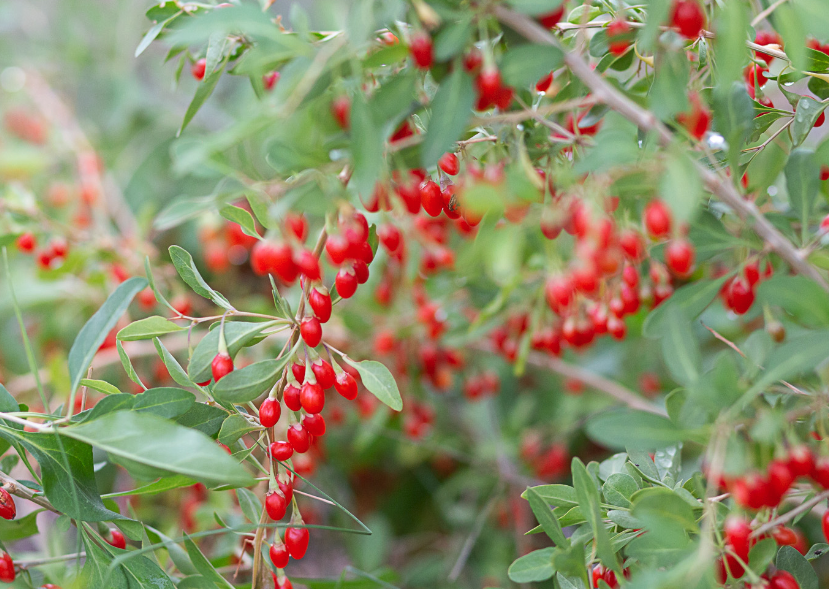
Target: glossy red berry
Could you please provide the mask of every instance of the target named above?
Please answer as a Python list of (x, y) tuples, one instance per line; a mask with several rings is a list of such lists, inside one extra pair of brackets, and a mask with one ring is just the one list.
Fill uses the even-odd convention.
[(409, 49), (413, 60), (417, 67), (421, 69), (427, 69), (431, 67), (434, 61), (432, 40), (427, 33), (420, 31), (413, 34), (410, 43)]
[(311, 435), (319, 437), (324, 435), (326, 431), (326, 426), (324, 418), (319, 414), (309, 414), (304, 416), (302, 421), (303, 425)]
[(285, 534), (285, 543), (292, 558), (298, 560), (303, 558), (307, 550), (309, 541), (309, 532), (307, 528), (287, 528)]
[(331, 261), (335, 265), (340, 265), (345, 261), (349, 247), (349, 242), (341, 235), (335, 235), (328, 236), (325, 247), (327, 253)]
[(799, 445), (790, 449), (788, 455), (786, 462), (790, 472), (794, 478), (808, 476), (812, 474), (815, 467), (815, 459), (813, 454), (807, 446), (803, 445)]
[(302, 386), (300, 397), (302, 408), (307, 412), (313, 414), (321, 412), (324, 407), (325, 401), (325, 397), (323, 389), (318, 383), (305, 382)]
[(770, 492), (776, 499), (777, 504), (789, 490), (795, 479), (786, 461), (777, 459), (770, 462), (767, 473)]
[(705, 15), (702, 8), (697, 0), (675, 0), (673, 7), (671, 21), (672, 26), (678, 30), (679, 34), (688, 39), (696, 39), (701, 33), (705, 24)]
[(537, 81), (535, 87), (536, 91), (540, 93), (545, 93), (549, 90), (552, 85), (554, 78), (553, 72), (551, 72)]
[(273, 460), (282, 462), (290, 459), (293, 454), (293, 448), (289, 442), (285, 441), (278, 441), (270, 443), (269, 452)]
[(330, 295), (328, 291), (325, 287), (313, 287), (310, 291), (308, 297), (309, 304), (316, 317), (321, 323), (325, 323), (330, 319), (332, 311), (332, 303)]
[(493, 102), (501, 87), (501, 78), (500, 73), (497, 69), (483, 70), (476, 79), (476, 86), (480, 97), (488, 103)]
[(347, 372), (344, 371), (337, 374), (334, 386), (336, 391), (342, 396), (348, 400), (353, 400), (357, 397), (358, 389), (355, 378)]
[(322, 359), (319, 359), (310, 365), (319, 385), (324, 389), (331, 388), (335, 383), (335, 373), (333, 368), (330, 363)]
[(253, 247), (251, 253), (251, 267), (257, 275), (272, 274), (288, 285), (296, 280), (299, 269), (293, 259), (293, 253), (290, 245), (284, 242), (274, 242), (266, 240), (260, 240)]
[(15, 569), (13, 561), (7, 553), (3, 553), (0, 557), (0, 581), (7, 583), (12, 583), (15, 579)]
[(288, 506), (288, 502), (281, 491), (276, 491), (267, 494), (265, 498), (265, 507), (268, 515), (272, 520), (277, 521), (281, 520), (285, 516)]
[(229, 355), (225, 353), (218, 353), (213, 359), (211, 365), (213, 379), (217, 382), (222, 378), (234, 370), (233, 361)]
[(299, 411), (301, 408), (300, 393), (300, 389), (292, 384), (287, 384), (283, 393), (283, 397), (286, 407), (293, 411)]
[(457, 175), (459, 171), (459, 161), (457, 156), (454, 153), (448, 152), (443, 154), (439, 160), (438, 164), (441, 170), (442, 170), (449, 175)]
[(311, 440), (308, 431), (300, 424), (294, 424), (288, 428), (287, 433), (288, 441), (296, 452), (301, 454), (306, 452), (310, 447)]
[(646, 230), (651, 238), (657, 239), (667, 237), (670, 233), (672, 225), (672, 219), (670, 211), (663, 201), (656, 199), (648, 203), (644, 211), (644, 222)]
[(16, 514), (16, 507), (14, 499), (5, 488), (0, 487), (0, 517), (9, 520), (15, 519)]
[(627, 50), (631, 43), (630, 37), (632, 29), (626, 21), (617, 19), (611, 22), (606, 29), (609, 50), (614, 55), (618, 56), (623, 54)]
[(288, 577), (283, 575), (284, 576), (279, 576), (272, 574), (273, 579), (274, 583), (275, 589), (293, 589), (292, 583)]
[(358, 282), (356, 277), (353, 272), (350, 272), (344, 268), (339, 270), (335, 278), (335, 284), (338, 294), (343, 298), (351, 298), (355, 293), (358, 286)]
[(749, 282), (742, 277), (737, 276), (731, 283), (727, 295), (727, 300), (731, 310), (738, 314), (745, 314), (751, 307), (755, 299), (755, 293)]
[(400, 245), (401, 241), (401, 234), (399, 229), (395, 225), (389, 224), (385, 224), (378, 229), (377, 234), (381, 245), (390, 253), (396, 252)]
[(783, 526), (779, 526), (772, 532), (772, 536), (777, 544), (781, 546), (785, 545), (794, 546), (798, 541), (797, 533), (793, 529)]
[(735, 554), (740, 557), (743, 561), (747, 562), (750, 548), (750, 540), (751, 528), (748, 522), (744, 518), (734, 515), (727, 517), (724, 526), (725, 539), (730, 545)]
[(294, 378), (299, 384), (303, 383), (305, 378), (306, 368), (305, 363), (294, 362), (291, 366), (291, 371)]
[(322, 328), (319, 320), (315, 317), (305, 317), (300, 324), (300, 334), (304, 342), (309, 346), (313, 348), (319, 345), (322, 339)]
[(263, 75), (262, 80), (265, 90), (269, 91), (273, 89), (280, 78), (281, 73), (277, 71), (273, 71)]
[(261, 425), (266, 428), (271, 428), (278, 422), (281, 416), (281, 404), (276, 399), (268, 398), (261, 404), (259, 411), (259, 417)]
[(277, 477), (277, 483), (278, 487), (285, 497), (287, 502), (291, 503), (293, 496), (293, 484), (292, 479), (288, 478), (284, 480), (282, 477)]
[(821, 520), (822, 524), (822, 528), (823, 534), (825, 539), (829, 542), (829, 511), (825, 511), (823, 515)]
[(565, 2), (564, 0), (557, 9), (551, 12), (543, 14), (537, 17), (538, 22), (543, 26), (547, 28), (553, 28), (560, 22), (564, 14), (565, 8)]
[(269, 550), (269, 556), (275, 568), (285, 568), (289, 562), (289, 553), (285, 544), (281, 542), (278, 544), (272, 544)]
[(110, 539), (107, 539), (107, 543), (116, 548), (122, 549), (126, 549), (126, 540), (124, 536), (120, 530), (116, 529), (112, 529), (109, 533)]
[(665, 262), (668, 267), (676, 276), (684, 278), (690, 274), (693, 268), (695, 259), (695, 253), (693, 245), (685, 239), (680, 238), (669, 243), (665, 251)]
[(203, 81), (206, 71), (206, 58), (201, 58), (194, 63), (191, 67), (191, 73), (194, 78), (199, 81)]
[(318, 258), (310, 250), (304, 249), (297, 252), (294, 262), (295, 266), (299, 273), (312, 281), (316, 281), (321, 279), (322, 273)]
[(755, 510), (759, 510), (769, 503), (769, 497), (766, 483), (760, 475), (756, 473), (752, 473), (734, 481), (732, 488), (732, 495), (736, 503), (740, 506)]
[(26, 232), (19, 236), (16, 243), (18, 250), (24, 253), (30, 253), (35, 249), (36, 245), (36, 239), (34, 235), (30, 232)]
[(795, 578), (791, 573), (783, 570), (779, 570), (770, 578), (769, 589), (801, 589)]
[(440, 215), (443, 210), (443, 200), (440, 188), (435, 182), (428, 180), (421, 184), (420, 191), (421, 205), (428, 215), (432, 217), (436, 217)]
[(337, 97), (332, 101), (331, 110), (333, 116), (341, 128), (345, 130), (349, 129), (350, 123), (350, 110), (351, 104), (349, 96), (342, 95)]

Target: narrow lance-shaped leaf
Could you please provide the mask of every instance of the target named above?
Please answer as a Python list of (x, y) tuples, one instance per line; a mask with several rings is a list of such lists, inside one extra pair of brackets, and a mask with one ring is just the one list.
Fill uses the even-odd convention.
[(399, 390), (392, 374), (382, 363), (375, 361), (369, 361), (357, 362), (345, 356), (344, 360), (357, 369), (360, 375), (362, 383), (368, 391), (375, 395), (378, 399), (391, 408), (396, 411), (402, 410), (403, 405)]

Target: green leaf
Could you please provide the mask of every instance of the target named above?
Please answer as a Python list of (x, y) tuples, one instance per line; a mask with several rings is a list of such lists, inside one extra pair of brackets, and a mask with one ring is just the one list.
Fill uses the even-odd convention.
[(651, 450), (675, 444), (688, 438), (688, 433), (678, 428), (667, 418), (647, 412), (624, 409), (620, 409), (598, 415), (587, 422), (586, 429), (587, 435), (596, 442), (605, 446), (610, 449), (622, 450), (628, 447), (636, 449)]
[(755, 382), (743, 395), (736, 408), (744, 407), (773, 383), (779, 380), (787, 380), (793, 376), (812, 371), (829, 357), (829, 329), (805, 334), (791, 339), (776, 349), (770, 356), (765, 365), (765, 370), (759, 374), (759, 378)]
[(693, 326), (678, 306), (674, 306), (668, 310), (662, 327), (664, 334), (661, 340), (664, 361), (674, 379), (685, 386), (689, 386), (695, 383), (698, 379), (702, 369), (702, 358), (696, 339), (693, 335)]
[[(550, 484), (533, 487), (534, 491), (547, 503), (556, 507), (562, 507), (571, 508), (578, 505), (575, 489), (570, 486), (562, 484)], [(522, 498), (527, 499), (527, 490), (522, 494)]]
[(812, 566), (797, 550), (790, 546), (782, 546), (777, 554), (776, 565), (779, 569), (787, 571), (793, 575), (797, 581), (800, 589), (819, 589), (819, 580)]
[(187, 327), (180, 326), (160, 316), (154, 316), (136, 321), (121, 329), (117, 334), (117, 339), (124, 341), (133, 341), (150, 339), (167, 334), (185, 330)]
[(717, 30), (717, 34), (714, 44), (714, 55), (716, 55), (720, 84), (728, 84), (738, 81), (748, 56), (744, 42), (748, 37), (749, 24), (747, 19), (745, 6), (740, 2), (728, 2), (723, 4), (717, 15), (713, 30)]
[(130, 496), (153, 495), (179, 488), (191, 486), (196, 483), (192, 478), (179, 475), (166, 477), (134, 489), (120, 492), (106, 494), (101, 497), (108, 498), (113, 498), (125, 496)]
[(106, 451), (113, 455), (151, 467), (187, 476), (206, 483), (225, 484), (237, 486), (247, 486), (253, 484), (253, 479), (240, 464), (235, 461), (214, 442), (204, 434), (153, 415), (129, 412), (116, 412), (90, 423), (61, 429), (61, 434), (86, 443)]
[(374, 186), (380, 175), (383, 164), (383, 138), (380, 130), (375, 122), (362, 94), (358, 92), (353, 99), (350, 113), (351, 145), (352, 164), (354, 169), (351, 180), (359, 194), (367, 197), (372, 193)]
[(364, 60), (363, 64), (365, 68), (370, 69), (376, 68), (385, 65), (392, 65), (405, 59), (408, 55), (408, 48), (402, 43), (397, 44), (385, 47), (373, 52)]
[(603, 485), (602, 492), (607, 502), (612, 505), (623, 507), (630, 507), (630, 497), (640, 489), (635, 480), (630, 475), (622, 473), (612, 473)]
[(814, 151), (801, 148), (797, 148), (791, 153), (785, 168), (786, 183), (790, 202), (793, 209), (798, 213), (801, 224), (801, 239), (805, 243), (810, 233), (809, 221), (815, 206), (820, 188), (820, 167), (816, 164)]
[(191, 409), (176, 419), (176, 423), (188, 428), (196, 430), (208, 436), (214, 436), (219, 432), (224, 420), (228, 417), (228, 413), (223, 409), (202, 403), (196, 403)]
[(133, 411), (153, 414), (163, 418), (171, 419), (187, 412), (195, 404), (195, 395), (185, 390), (173, 387), (153, 388), (134, 396)]
[(198, 294), (203, 297), (211, 300), (217, 305), (227, 310), (232, 310), (233, 308), (224, 296), (212, 289), (204, 280), (196, 267), (192, 257), (188, 252), (179, 246), (174, 245), (169, 247), (169, 252), (173, 263), (177, 271), (183, 280)]
[[(754, 103), (746, 91), (744, 83), (736, 82), (731, 86), (716, 89), (714, 97), (714, 127), (725, 138), (728, 145), (728, 152), (729, 162), (734, 170), (738, 167), (740, 151), (753, 128), (754, 112)], [(741, 39), (740, 40), (741, 53), (746, 53)]]
[(346, 357), (342, 357), (346, 362), (356, 368), (360, 375), (363, 386), (385, 404), (395, 411), (401, 411), (403, 406), (401, 396), (394, 378), (388, 369), (382, 363), (375, 361), (366, 361), (358, 362)]
[(172, 355), (157, 337), (153, 341), (155, 347), (161, 359), (168, 371), (170, 375), (177, 384), (187, 387), (192, 387), (197, 386), (189, 378), (184, 370), (176, 359)]
[(503, 56), (500, 65), (500, 70), (503, 81), (508, 85), (521, 88), (533, 85), (540, 79), (559, 68), (563, 62), (563, 53), (559, 48), (551, 45), (524, 44), (511, 49)]
[(100, 401), (90, 410), (73, 417), (80, 422), (88, 422), (97, 419), (115, 411), (128, 410), (132, 409), (134, 402), (133, 395), (125, 393), (110, 395)]
[(124, 314), (135, 295), (148, 285), (146, 279), (139, 277), (133, 277), (120, 284), (101, 307), (87, 322), (78, 334), (70, 350), (68, 357), (68, 364), (70, 376), (70, 391), (73, 399), (82, 378), (86, 377), (86, 372), (96, 353), (103, 343), (109, 331), (113, 329), (122, 315)]
[(762, 571), (767, 569), (768, 565), (773, 562), (777, 551), (777, 545), (773, 538), (767, 538), (760, 541), (751, 548), (749, 555), (748, 563), (751, 569), (757, 571)]
[(457, 68), (451, 75), (444, 79), (437, 91), (431, 103), (432, 113), (421, 150), (421, 163), (427, 168), (435, 165), (443, 153), (452, 149), (455, 143), (463, 132), (471, 115), (475, 99), (475, 94), (471, 79), (462, 68)]
[(702, 192), (702, 182), (693, 163), (682, 150), (672, 150), (660, 183), (660, 193), (670, 208), (676, 221), (682, 223), (688, 221), (696, 211)]
[(122, 394), (118, 388), (111, 384), (104, 381), (92, 379), (82, 379), (80, 382), (80, 386), (84, 386), (107, 395), (118, 394)]
[(810, 97), (802, 96), (798, 102), (793, 122), (791, 128), (792, 143), (795, 148), (803, 142), (814, 127), (815, 123), (826, 107), (826, 105)]
[(560, 524), (550, 508), (545, 502), (541, 495), (530, 486), (525, 492), (531, 508), (538, 521), (547, 535), (557, 546), (564, 547), (569, 546), (569, 541), (564, 535)]
[(233, 585), (228, 582), (223, 576), (219, 574), (210, 562), (199, 549), (190, 537), (185, 534), (185, 546), (188, 555), (193, 564), (201, 575), (208, 579), (218, 587), (223, 587), (227, 589), (234, 589)]
[(37, 525), (37, 516), (45, 509), (37, 509), (17, 519), (11, 520), (0, 519), (0, 542), (11, 542), (33, 536), (39, 533)]
[(678, 307), (688, 319), (693, 319), (700, 315), (715, 298), (729, 276), (723, 276), (715, 280), (694, 282), (677, 289), (669, 299), (652, 310), (645, 319), (642, 330), (645, 337), (652, 338), (661, 337), (664, 331), (663, 324), (667, 315), (673, 308)]
[(775, 28), (781, 35), (786, 54), (791, 60), (793, 67), (802, 70), (807, 66), (807, 59), (805, 43), (807, 35), (804, 25), (796, 11), (791, 7), (784, 4), (775, 10), (774, 17)]
[(144, 386), (133, 367), (130, 358), (126, 353), (121, 342), (116, 339), (116, 346), (122, 366), (130, 379), (137, 384)]
[(235, 443), (238, 439), (247, 434), (254, 431), (260, 431), (264, 428), (252, 424), (240, 414), (235, 414), (229, 416), (223, 423), (219, 434), (218, 441), (226, 445), (230, 446)]
[(829, 548), (829, 544), (823, 543), (817, 543), (812, 546), (804, 557), (808, 560), (813, 560), (825, 554)]
[(92, 448), (87, 444), (57, 436), (53, 433), (29, 433), (0, 425), (0, 437), (20, 444), (31, 453), (40, 465), (44, 493), (55, 508), (74, 519), (85, 521), (105, 521), (124, 517), (105, 508), (98, 492), (93, 469)]
[(574, 456), (571, 466), (573, 481), (580, 508), (593, 532), (595, 540), (597, 556), (605, 566), (621, 574), (621, 569), (616, 555), (612, 548), (607, 530), (604, 525), (601, 515), (599, 493), (593, 478), (588, 472), (583, 462), (578, 458)]
[[(193, 382), (197, 383), (211, 380), (211, 363), (218, 351), (219, 329), (215, 328), (208, 332), (201, 340), (195, 349), (188, 365), (188, 375)], [(244, 347), (250, 344), (257, 338), (264, 329), (273, 326), (272, 322), (262, 323), (240, 322), (232, 322), (226, 321), (224, 325), (224, 332), (229, 354), (233, 357)]]
[(802, 276), (791, 276), (776, 274), (771, 279), (763, 281), (759, 284), (757, 291), (758, 299), (771, 305), (779, 306), (796, 321), (802, 325), (812, 328), (829, 326), (829, 298), (823, 289), (810, 279)]
[(554, 11), (561, 5), (564, 0), (508, 0), (508, 3), (515, 11), (532, 16), (547, 14)]
[(149, 30), (142, 39), (135, 51), (134, 57), (138, 57), (158, 36), (164, 28), (167, 25), (183, 12), (179, 11), (162, 21), (158, 22), (152, 27)]
[(195, 94), (184, 116), (181, 126), (176, 136), (180, 136), (189, 123), (197, 113), (206, 100), (211, 96), (218, 82), (222, 75), (229, 54), (225, 58), (220, 67), (208, 75), (205, 75), (204, 79), (199, 83)]
[(555, 549), (553, 548), (545, 548), (530, 552), (514, 561), (508, 570), (508, 575), (511, 580), (516, 583), (530, 583), (543, 581), (552, 577), (556, 573), (552, 563), (552, 559)]
[(247, 366), (239, 370), (235, 370), (224, 377), (213, 386), (213, 395), (218, 400), (234, 404), (252, 401), (268, 390), (276, 383), (290, 357), (286, 354), (283, 358), (263, 360)]
[(632, 514), (650, 530), (657, 530), (662, 527), (671, 526), (676, 526), (689, 531), (699, 530), (692, 507), (674, 491), (661, 487), (650, 487), (641, 490), (634, 494)]
[(254, 219), (248, 211), (239, 207), (230, 205), (226, 205), (219, 210), (220, 214), (226, 219), (234, 223), (238, 224), (244, 233), (252, 237), (259, 238)]
[(235, 490), (239, 504), (245, 516), (250, 522), (255, 524), (258, 523), (263, 509), (262, 504), (256, 494), (249, 490), (244, 488), (240, 488)]
[(474, 29), (471, 16), (465, 13), (460, 20), (446, 25), (435, 35), (433, 44), (434, 56), (436, 61), (441, 62), (446, 61), (462, 52), (467, 45), (469, 39)]

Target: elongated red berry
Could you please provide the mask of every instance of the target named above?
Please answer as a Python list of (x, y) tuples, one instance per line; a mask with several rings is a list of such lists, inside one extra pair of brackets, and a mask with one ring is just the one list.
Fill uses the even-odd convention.
[(358, 391), (357, 383), (353, 376), (348, 373), (343, 371), (337, 375), (334, 386), (336, 390), (340, 395), (349, 400), (353, 400), (357, 397)]
[(259, 416), (261, 425), (266, 428), (271, 428), (278, 422), (281, 416), (281, 404), (276, 399), (268, 398), (261, 404), (259, 411)]
[(265, 90), (269, 91), (273, 89), (280, 78), (281, 74), (277, 71), (273, 71), (263, 75), (262, 80), (263, 85)]
[(265, 500), (265, 507), (268, 515), (272, 520), (277, 521), (281, 520), (286, 514), (288, 503), (281, 491), (274, 491), (274, 492), (267, 494)]
[(324, 407), (325, 401), (325, 396), (322, 387), (317, 382), (305, 382), (302, 386), (300, 397), (302, 408), (307, 412), (313, 414), (320, 413)]
[(270, 443), (269, 452), (272, 459), (281, 462), (290, 459), (293, 454), (293, 448), (289, 442), (285, 441), (278, 441)]
[(106, 540), (110, 545), (116, 548), (122, 549), (126, 549), (126, 540), (124, 536), (120, 530), (116, 529), (112, 529), (109, 534), (110, 538)]
[(283, 392), (283, 400), (287, 408), (293, 411), (299, 411), (301, 408), (300, 393), (300, 389), (292, 384), (288, 384)]
[(538, 93), (545, 93), (549, 90), (552, 85), (554, 78), (553, 72), (551, 72), (537, 81), (535, 88)]
[(299, 242), (304, 243), (308, 234), (308, 222), (303, 213), (287, 212), (284, 217), (284, 223), (285, 227)]
[(16, 507), (14, 499), (5, 488), (0, 487), (0, 517), (9, 520), (15, 519), (16, 514)]
[(670, 211), (663, 201), (656, 199), (648, 203), (644, 211), (644, 221), (645, 227), (649, 235), (654, 239), (667, 237), (671, 230), (672, 224), (672, 220)]
[(216, 382), (234, 370), (233, 361), (227, 353), (218, 353), (212, 361), (211, 366), (213, 378)]
[(287, 502), (290, 503), (293, 497), (293, 483), (290, 477), (285, 479), (281, 476), (277, 478), (277, 483), (278, 487), (285, 497)]
[(800, 587), (794, 576), (790, 573), (784, 570), (778, 570), (770, 579), (769, 586), (768, 584), (769, 589), (800, 589)]
[(206, 58), (201, 58), (194, 63), (191, 67), (191, 73), (194, 78), (199, 81), (202, 81), (204, 78), (206, 70)]
[(0, 581), (7, 583), (12, 583), (15, 579), (15, 571), (14, 562), (8, 554), (4, 552), (0, 558)]
[(305, 317), (300, 324), (300, 333), (303, 340), (308, 346), (315, 347), (319, 345), (322, 339), (322, 328), (319, 320), (315, 317)]
[(309, 532), (307, 528), (287, 528), (285, 534), (285, 543), (292, 558), (298, 560), (303, 558), (307, 550), (309, 541)]
[(440, 215), (443, 210), (443, 200), (440, 188), (435, 182), (428, 180), (421, 184), (420, 191), (421, 204), (426, 213), (432, 217), (436, 217)]
[(324, 389), (328, 389), (335, 385), (335, 372), (330, 363), (322, 359), (319, 359), (310, 365), (319, 385)]
[(339, 125), (343, 130), (348, 130), (350, 125), (350, 114), (351, 102), (349, 97), (345, 95), (337, 96), (332, 102), (331, 107), (332, 114)]
[(342, 268), (337, 274), (335, 280), (335, 284), (338, 294), (343, 298), (351, 298), (355, 293), (358, 286), (358, 282), (356, 277), (353, 272)]
[(696, 39), (701, 33), (705, 24), (705, 15), (702, 8), (697, 0), (675, 0), (673, 7), (671, 21), (672, 26), (678, 30), (679, 34), (688, 39)]
[(665, 251), (665, 261), (667, 266), (676, 276), (684, 278), (690, 274), (693, 268), (695, 259), (695, 253), (693, 245), (686, 239), (682, 238), (671, 241), (668, 245)]
[(283, 575), (281, 576), (272, 573), (275, 589), (293, 589), (292, 583), (288, 577)]
[(323, 416), (319, 414), (309, 414), (304, 416), (302, 421), (303, 425), (311, 435), (319, 437), (324, 435), (326, 431), (326, 425)]
[(322, 273), (319, 261), (310, 250), (302, 249), (296, 255), (294, 261), (295, 266), (299, 273), (312, 281), (316, 281), (321, 279)]
[(797, 533), (793, 529), (783, 526), (779, 526), (772, 532), (772, 536), (777, 544), (781, 546), (785, 545), (794, 546), (798, 541)]
[(310, 447), (310, 443), (311, 443), (309, 434), (301, 424), (294, 424), (288, 428), (287, 435), (288, 441), (296, 452), (301, 454), (306, 452)]
[(829, 511), (825, 511), (822, 517), (822, 528), (823, 534), (825, 539), (829, 542)]
[(274, 242), (267, 240), (259, 240), (251, 251), (251, 267), (257, 275), (272, 274), (285, 283), (290, 284), (294, 282), (299, 271), (293, 259), (293, 252), (289, 244), (285, 242)]
[(289, 562), (289, 553), (285, 544), (281, 542), (277, 545), (276, 543), (272, 544), (269, 550), (269, 555), (275, 568), (285, 568)]
[(755, 299), (755, 294), (753, 289), (748, 281), (742, 277), (738, 276), (731, 283), (727, 295), (727, 300), (731, 310), (738, 314), (745, 314), (751, 307)]
[(747, 562), (750, 548), (750, 540), (751, 528), (748, 522), (744, 518), (734, 515), (727, 517), (724, 526), (724, 531), (726, 540), (730, 545), (735, 554), (740, 557), (743, 561)]
[(550, 29), (556, 26), (561, 20), (564, 14), (566, 0), (561, 2), (561, 4), (557, 9), (551, 12), (540, 15), (536, 17), (539, 23), (543, 26)]
[(304, 383), (306, 369), (304, 363), (294, 362), (291, 367), (292, 374), (295, 380), (300, 384)]
[(311, 289), (308, 296), (308, 302), (314, 314), (321, 323), (325, 323), (330, 319), (332, 311), (332, 303), (330, 295), (326, 287), (318, 286)]
[(427, 69), (431, 67), (434, 61), (433, 54), (433, 48), (431, 39), (427, 33), (420, 31), (413, 34), (410, 43), (409, 50), (414, 62), (419, 69)]
[(34, 235), (30, 232), (26, 232), (19, 236), (16, 243), (18, 250), (24, 253), (31, 253), (35, 249), (36, 245), (36, 239)]
[(397, 226), (390, 224), (385, 224), (378, 229), (377, 234), (381, 245), (390, 253), (396, 252), (401, 242), (401, 234)]
[(631, 43), (630, 36), (632, 30), (630, 26), (626, 21), (617, 19), (611, 22), (607, 27), (606, 31), (608, 42), (608, 46), (611, 53), (617, 56), (622, 55), (627, 50)]
[(459, 171), (459, 161), (457, 157), (454, 153), (448, 152), (443, 154), (439, 160), (438, 164), (441, 170), (442, 170), (449, 175), (457, 175)]

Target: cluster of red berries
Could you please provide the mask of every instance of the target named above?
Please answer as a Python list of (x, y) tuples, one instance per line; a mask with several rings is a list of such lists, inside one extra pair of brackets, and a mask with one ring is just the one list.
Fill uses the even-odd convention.
[(41, 269), (46, 270), (53, 269), (60, 266), (65, 259), (68, 253), (68, 245), (65, 239), (61, 237), (53, 237), (45, 247), (36, 252), (37, 244), (37, 239), (35, 235), (29, 231), (20, 235), (17, 240), (16, 245), (18, 250), (23, 253), (36, 253), (38, 264)]
[(617, 18), (610, 22), (606, 29), (609, 50), (613, 55), (620, 56), (626, 52), (631, 45), (632, 29), (630, 25), (624, 20)]
[[(716, 573), (719, 582), (724, 583), (729, 575), (736, 579), (741, 577), (745, 571), (744, 565), (749, 562), (749, 552), (756, 543), (770, 536), (752, 536), (751, 524), (746, 518), (732, 514), (727, 517), (724, 524), (725, 552), (716, 562)], [(780, 525), (771, 534), (777, 544), (793, 546), (799, 549), (802, 553), (806, 551), (805, 542), (800, 534), (794, 530)], [(764, 579), (770, 582), (770, 586), (782, 589), (795, 589), (797, 585), (786, 584), (794, 580), (786, 571), (779, 571), (772, 575), (764, 575)]]
[(687, 39), (695, 39), (699, 37), (703, 30), (706, 23), (706, 19), (704, 11), (697, 0), (674, 0), (671, 13), (671, 26), (676, 29), (679, 34)]
[[(599, 587), (599, 581), (602, 580), (612, 589), (617, 589), (619, 585), (615, 572), (606, 568), (602, 564), (597, 564), (592, 571), (592, 585), (595, 589)], [(623, 573), (626, 579), (630, 579), (630, 573), (628, 569), (624, 569)]]
[[(203, 81), (206, 73), (206, 58), (201, 58), (192, 63), (190, 71), (194, 79), (199, 82)], [(280, 78), (280, 72), (276, 71), (272, 71), (262, 75), (262, 83), (265, 90), (269, 91), (273, 89)]]
[(479, 374), (466, 376), (463, 383), (463, 393), (468, 400), (475, 401), (486, 397), (495, 395), (499, 392), (501, 383), (498, 374), (492, 370), (488, 370)]
[(571, 456), (566, 445), (559, 442), (555, 442), (545, 445), (539, 432), (531, 430), (522, 435), (519, 452), (522, 459), (533, 471), (536, 477), (544, 481), (557, 479), (569, 474)]
[(723, 285), (720, 291), (720, 297), (725, 307), (740, 315), (747, 313), (755, 301), (755, 289), (761, 280), (770, 278), (773, 273), (773, 268), (767, 261), (764, 268), (761, 272), (759, 261), (755, 260), (746, 264), (743, 270), (742, 275), (738, 274), (728, 279)]
[[(335, 280), (336, 294), (345, 299), (350, 298), (356, 293), (358, 286), (367, 283), (369, 276), (369, 270), (368, 266), (374, 258), (374, 253), (369, 243), (369, 227), (365, 216), (361, 213), (354, 210), (350, 210), (341, 215), (338, 222), (338, 232), (328, 236), (325, 246), (325, 250), (332, 265), (339, 267)], [(316, 317), (322, 322), (327, 321), (326, 313), (330, 316), (330, 308), (327, 303), (325, 309)], [(309, 297), (312, 308), (316, 312), (314, 301)], [(306, 339), (306, 343), (312, 347), (317, 346)], [(323, 298), (326, 293), (321, 291)]]
[[(199, 238), (203, 246), (203, 258), (206, 265), (212, 272), (220, 274), (228, 270), (231, 265), (238, 266), (248, 260), (252, 249), (258, 242), (257, 238), (244, 233), (238, 224), (226, 220), (223, 224), (208, 224), (199, 228)], [(243, 202), (240, 208), (246, 208)]]

